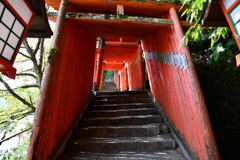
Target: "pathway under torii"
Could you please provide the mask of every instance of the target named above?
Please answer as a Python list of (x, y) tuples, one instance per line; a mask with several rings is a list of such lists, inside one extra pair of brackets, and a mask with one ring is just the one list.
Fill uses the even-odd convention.
[[(182, 29), (190, 26), (187, 22), (179, 20), (177, 11), (180, 7), (179, 5), (162, 2), (141, 2), (121, 0), (117, 1), (97, 0), (69, 0), (69, 3), (60, 3), (60, 0), (46, 0), (47, 4), (55, 8), (60, 10), (59, 17), (67, 12), (81, 13), (81, 14), (57, 20), (60, 29), (55, 39), (52, 51), (52, 55), (46, 68), (46, 72), (43, 82), (43, 86), (38, 104), (31, 141), (29, 147), (27, 159), (46, 159), (54, 154), (65, 140), (74, 123), (78, 118), (82, 110), (84, 105), (92, 95), (92, 85), (94, 81), (100, 89), (101, 88), (102, 74), (104, 70), (115, 70), (115, 82), (121, 90), (138, 90), (144, 88), (144, 81), (149, 80), (150, 89), (155, 99), (161, 106), (184, 140), (186, 144), (198, 159), (220, 159), (214, 137), (203, 96), (188, 47), (184, 45), (180, 46), (180, 42), (184, 34)], [(135, 16), (139, 18), (126, 19), (108, 17), (108, 15), (116, 13), (116, 9), (120, 17), (124, 15)], [(92, 18), (93, 14), (87, 15), (86, 13), (104, 14), (107, 15), (104, 20), (99, 14)], [(150, 17), (155, 19), (145, 21), (147, 19), (138, 17)], [(145, 58), (146, 67), (144, 67), (143, 58), (143, 54)]]

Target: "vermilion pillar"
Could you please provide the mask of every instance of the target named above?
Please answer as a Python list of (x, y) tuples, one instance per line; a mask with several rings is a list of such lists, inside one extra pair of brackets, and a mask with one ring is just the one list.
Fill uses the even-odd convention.
[(132, 88), (132, 77), (131, 79), (129, 68), (126, 68), (127, 76), (127, 86), (128, 90), (131, 90)]
[(102, 68), (103, 62), (102, 63), (103, 59), (103, 52), (99, 52), (99, 57), (98, 66), (97, 81), (97, 85), (100, 89), (101, 87), (101, 86), (103, 74), (102, 72), (103, 72)]
[(103, 79), (104, 70), (101, 69), (101, 72), (99, 76), (99, 89), (103, 88), (102, 87), (102, 83)]
[(99, 66), (100, 52), (97, 50), (96, 49), (95, 57), (94, 72), (94, 77), (93, 82), (97, 83), (98, 81)]

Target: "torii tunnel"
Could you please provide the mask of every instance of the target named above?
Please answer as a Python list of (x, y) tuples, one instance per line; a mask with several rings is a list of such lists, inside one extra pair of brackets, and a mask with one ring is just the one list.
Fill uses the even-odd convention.
[[(120, 37), (112, 38), (110, 37), (105, 39), (104, 45), (100, 49), (96, 49), (96, 58), (95, 62), (96, 62), (94, 73), (94, 83), (96, 83), (98, 88), (102, 88), (103, 70), (111, 70), (115, 71), (114, 74), (114, 81), (118, 88), (122, 91), (126, 90), (130, 90), (143, 89), (144, 79), (144, 73), (142, 59), (142, 51), (141, 46), (138, 42), (138, 39), (132, 38), (124, 38)], [(100, 43), (102, 41), (96, 41)]]
[[(50, 158), (55, 152), (61, 142), (66, 138), (66, 134), (76, 120), (84, 105), (92, 95), (92, 86), (94, 81), (100, 89), (104, 70), (114, 70), (115, 77), (114, 80), (116, 84), (122, 91), (127, 90), (139, 90), (144, 88), (144, 82), (149, 79), (150, 90), (156, 100), (160, 105), (194, 154), (198, 159), (207, 160), (220, 159), (211, 125), (205, 103), (198, 79), (188, 47), (184, 45), (179, 45), (184, 35), (182, 28), (189, 24), (179, 20), (177, 11), (181, 6), (169, 3), (161, 2), (157, 4), (149, 2), (144, 2), (144, 5), (139, 5), (140, 2), (123, 0), (107, 2), (107, 0), (83, 0), (79, 1), (75, 0), (70, 0), (67, 9), (70, 12), (114, 14), (118, 5), (124, 5), (124, 14), (132, 16), (153, 17), (161, 19), (157, 22), (149, 22), (129, 20), (113, 19), (98, 19), (82, 17), (69, 17), (64, 19), (58, 43), (58, 48), (54, 56), (54, 60), (48, 63), (43, 81), (35, 118), (34, 126), (27, 158), (28, 160), (33, 159), (44, 160)], [(60, 4), (60, 0), (46, 0), (46, 3), (58, 9)], [(102, 47), (96, 46), (100, 37), (104, 37), (104, 41)]]

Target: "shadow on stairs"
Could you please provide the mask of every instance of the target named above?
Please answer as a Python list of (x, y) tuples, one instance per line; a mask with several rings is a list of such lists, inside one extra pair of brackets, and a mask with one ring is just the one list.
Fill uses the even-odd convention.
[(134, 160), (132, 159), (139, 160), (183, 160), (184, 158), (181, 153), (180, 153), (175, 141), (171, 136), (170, 131), (163, 121), (158, 110), (153, 103), (149, 95), (146, 91), (128, 91), (124, 92), (98, 92), (93, 100), (92, 100), (75, 130), (64, 151), (58, 160)]

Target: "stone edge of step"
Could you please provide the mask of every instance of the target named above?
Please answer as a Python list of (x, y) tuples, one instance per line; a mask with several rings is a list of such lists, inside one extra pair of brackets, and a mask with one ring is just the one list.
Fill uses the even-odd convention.
[(67, 154), (63, 155), (63, 159), (57, 159), (60, 160), (66, 160), (64, 159), (73, 160), (77, 160), (82, 157), (86, 159), (91, 158), (92, 160), (103, 159), (119, 159), (126, 160), (130, 158), (136, 159), (139, 160), (145, 160), (149, 159), (154, 160), (167, 160), (165, 159), (172, 160), (185, 160), (181, 154), (176, 150), (164, 150), (166, 151), (156, 152), (144, 152), (140, 153), (134, 152), (129, 152), (111, 153), (113, 154), (106, 153), (102, 153), (86, 152), (82, 152), (80, 151), (76, 152), (72, 152), (69, 154)]

